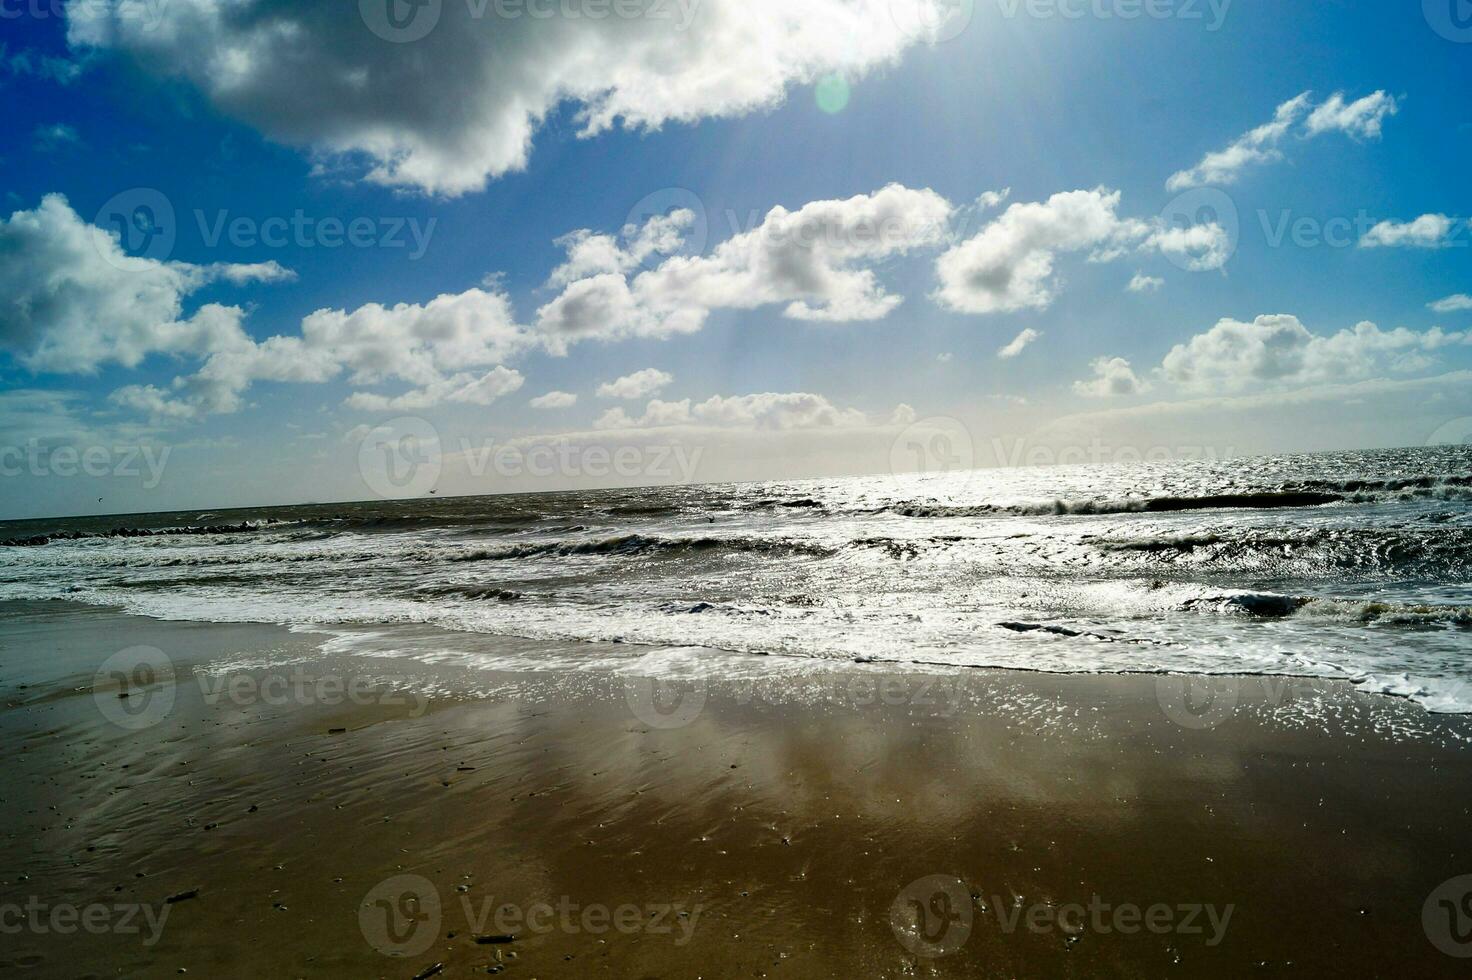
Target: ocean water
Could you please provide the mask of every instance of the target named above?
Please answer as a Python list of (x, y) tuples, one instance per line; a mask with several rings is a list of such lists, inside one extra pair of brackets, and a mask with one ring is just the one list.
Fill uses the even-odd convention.
[(1472, 447), (1422, 449), (1114, 466), (1085, 466), (748, 484), (344, 504), (0, 523), (0, 598), (70, 599), (168, 619), (277, 623), (368, 636), (363, 627), (410, 623), (440, 628), (413, 630), (420, 652), (431, 653), (441, 630), (556, 640), (600, 640), (845, 662), (888, 662), (960, 669), (993, 666), (1057, 672), (1160, 672), (1310, 676), (1350, 680), (1367, 690), (1412, 698), (1435, 712), (1472, 713)]

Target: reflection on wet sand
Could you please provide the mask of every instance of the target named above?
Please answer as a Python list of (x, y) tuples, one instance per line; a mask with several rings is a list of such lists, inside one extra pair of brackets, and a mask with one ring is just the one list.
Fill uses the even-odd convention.
[[(3, 904), (33, 910), (0, 959), (48, 975), (430, 976), (496, 972), (534, 976), (958, 976), (1241, 975), (1256, 972), (1452, 975), (1461, 962), (1439, 951), (1422, 908), (1441, 883), (1472, 868), (1461, 839), (1472, 796), (1466, 722), (1321, 682), (1306, 691), (1231, 679), (1231, 710), (1214, 716), (1159, 677), (1053, 677), (1003, 672), (813, 674), (755, 659), (748, 673), (655, 682), (629, 671), (484, 674), (469, 696), (423, 665), (318, 653), (315, 637), (261, 627), (164, 624), (103, 611), (30, 611), (5, 621), (1, 726), (12, 752), (4, 791)], [(175, 673), (141, 687), (98, 690), (92, 673), (122, 639), (166, 651)], [(170, 689), (169, 711), (135, 731), (109, 722), (106, 701), (143, 698)], [(55, 911), (106, 907), (95, 933)], [(366, 679), (353, 696), (327, 697), (321, 679)], [(216, 683), (228, 663), (248, 682)], [(131, 906), (138, 932), (117, 924)]]

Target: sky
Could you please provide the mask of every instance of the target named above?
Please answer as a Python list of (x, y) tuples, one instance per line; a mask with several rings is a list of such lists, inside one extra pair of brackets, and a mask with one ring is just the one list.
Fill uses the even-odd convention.
[(0, 86), (8, 110), (0, 157), (0, 517), (104, 513), (878, 472), (1406, 446), (1467, 439), (1472, 432), (1472, 106), (1472, 12), (1464, 1), (1283, 4), (1227, 0), (370, 0), (324, 4), (268, 0), (2, 0)]

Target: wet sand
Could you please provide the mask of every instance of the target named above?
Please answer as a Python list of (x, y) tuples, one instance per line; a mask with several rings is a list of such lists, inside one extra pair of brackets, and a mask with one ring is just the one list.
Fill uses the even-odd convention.
[(995, 671), (931, 674), (856, 667), (799, 675), (774, 659), (747, 658), (746, 673), (658, 685), (630, 670), (486, 671), (321, 652), (321, 637), (262, 626), (165, 623), (61, 603), (0, 603), (0, 726), (8, 753), (0, 798), (0, 970), (25, 976), (461, 977), (499, 971), (509, 977), (1204, 976), (1465, 976), (1472, 950), (1472, 918), (1458, 919), (1459, 886), (1442, 884), (1472, 870), (1472, 722), (1334, 684), (1280, 679), (1062, 676)]

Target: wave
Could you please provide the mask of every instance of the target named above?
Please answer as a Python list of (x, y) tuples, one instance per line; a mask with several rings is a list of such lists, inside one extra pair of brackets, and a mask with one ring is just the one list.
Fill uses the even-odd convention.
[(584, 542), (555, 542), (516, 545), (492, 549), (475, 549), (449, 554), (437, 550), (428, 557), (456, 562), (499, 561), (543, 557), (620, 556), (717, 552), (742, 553), (774, 553), (823, 557), (831, 557), (837, 553), (834, 549), (799, 540), (746, 537), (664, 537), (640, 534), (628, 534)]
[(1348, 572), (1377, 575), (1408, 575), (1458, 581), (1472, 573), (1472, 528), (1434, 522), (1423, 526), (1405, 525), (1380, 528), (1226, 529), (1216, 528), (1175, 535), (1154, 535), (1124, 539), (1087, 536), (1082, 541), (1120, 561), (1143, 561), (1160, 566), (1246, 570), (1320, 577)]
[(1241, 615), (1265, 619), (1293, 617), (1345, 624), (1408, 626), (1417, 627), (1472, 627), (1472, 606), (1463, 606), (1287, 595), (1270, 592), (1241, 591), (1202, 596), (1185, 600), (1178, 608), (1186, 611)]
[(263, 521), (250, 521), (237, 524), (170, 527), (154, 529), (121, 527), (99, 532), (77, 531), (63, 531), (33, 536), (0, 540), (0, 547), (38, 547), (57, 542), (97, 539), (128, 538), (146, 538), (166, 536), (195, 536), (208, 535), (215, 536), (252, 533), (285, 522)]
[(423, 598), (461, 598), (479, 601), (517, 602), (526, 598), (525, 593), (488, 585), (448, 585), (423, 588), (416, 590), (416, 595)]
[(915, 502), (889, 505), (872, 512), (889, 513), (914, 518), (949, 518), (998, 515), (1035, 516), (1100, 515), (1130, 513), (1162, 513), (1216, 509), (1260, 509), (1305, 508), (1345, 502), (1347, 498), (1342, 494), (1316, 491), (1283, 490), (1197, 496), (1169, 496), (1110, 499), (1053, 500), (1007, 504), (951, 505)]

